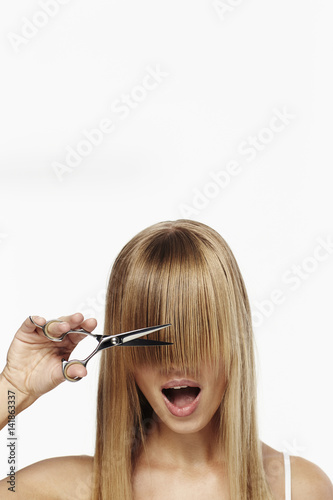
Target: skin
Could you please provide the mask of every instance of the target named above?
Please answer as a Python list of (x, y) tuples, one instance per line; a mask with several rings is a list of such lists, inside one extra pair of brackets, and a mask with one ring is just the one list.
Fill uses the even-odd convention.
[(147, 455), (141, 455), (136, 468), (134, 486), (135, 498), (139, 499), (150, 498), (166, 499), (171, 497), (177, 499), (188, 498), (190, 490), (192, 499), (207, 498), (215, 499), (228, 498), (225, 478), (224, 453), (216, 446), (215, 431), (213, 417), (221, 402), (225, 390), (226, 384), (221, 365), (217, 374), (209, 364), (201, 365), (200, 373), (196, 375), (187, 374), (186, 378), (201, 386), (200, 403), (191, 415), (184, 417), (179, 417), (170, 413), (161, 394), (161, 387), (169, 381), (175, 381), (174, 385), (181, 385), (180, 381), (183, 377), (183, 373), (175, 367), (171, 367), (167, 374), (157, 367), (142, 367), (134, 373), (136, 382), (155, 412), (156, 425), (148, 436), (147, 449)]
[[(226, 386), (226, 381), (222, 369), (222, 363), (218, 368), (217, 374), (211, 365), (208, 363), (202, 365), (198, 375), (188, 373), (185, 377), (182, 371), (173, 366), (168, 372), (163, 371), (158, 368), (146, 366), (136, 370), (134, 376), (137, 384), (152, 407), (155, 413), (159, 418), (157, 433), (160, 445), (179, 447), (179, 452), (181, 452), (183, 438), (186, 443), (185, 447), (187, 450), (189, 440), (193, 440), (197, 438), (199, 441), (210, 442), (214, 440), (214, 429), (212, 423), (212, 419), (221, 402)], [(188, 379), (201, 387), (200, 404), (192, 414), (186, 417), (180, 417), (172, 415), (165, 405), (161, 392), (161, 387), (170, 381), (175, 381), (174, 385), (180, 385), (182, 377)]]
[[(147, 455), (140, 455), (133, 478), (134, 500), (162, 500), (172, 498), (198, 500), (204, 498), (230, 500), (225, 474), (223, 451), (216, 450), (212, 418), (222, 398), (225, 386), (223, 376), (216, 377), (208, 366), (203, 366), (199, 376), (202, 389), (202, 398), (196, 410), (188, 417), (176, 417), (170, 414), (161, 398), (160, 389), (164, 382), (182, 375), (174, 366), (168, 374), (145, 368), (135, 373), (136, 381), (156, 413), (156, 426), (152, 431), (148, 441)], [(67, 359), (75, 347), (85, 336), (71, 333), (60, 344), (51, 342), (27, 318), (15, 335), (7, 356), (7, 363), (0, 377), (0, 401), (7, 401), (7, 390), (15, 390), (17, 414), (34, 403), (38, 398), (64, 381), (61, 368), (61, 358)], [(15, 494), (16, 500), (67, 500), (71, 499), (86, 500), (91, 499), (93, 456), (69, 456), (47, 459), (24, 468), (16, 474), (17, 490)], [(332, 483), (324, 472), (316, 465), (300, 457), (291, 457), (292, 483), (292, 500), (333, 500)], [(276, 500), (284, 500), (284, 465), (282, 453), (262, 443), (264, 465), (268, 481)], [(65, 322), (52, 324), (49, 331), (56, 337), (69, 329), (84, 328), (90, 332), (98, 325), (95, 319), (84, 320), (81, 313), (60, 318)], [(5, 500), (13, 497), (13, 493), (7, 491), (7, 477), (0, 482), (0, 498)], [(86, 369), (78, 365), (73, 365), (68, 373), (71, 377), (87, 375)], [(3, 403), (0, 407), (0, 429), (7, 424), (7, 405)], [(46, 319), (34, 317), (37, 323), (44, 324)]]

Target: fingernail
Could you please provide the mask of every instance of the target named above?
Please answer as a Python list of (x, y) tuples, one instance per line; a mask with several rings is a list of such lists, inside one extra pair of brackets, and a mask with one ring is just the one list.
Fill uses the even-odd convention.
[(35, 323), (41, 323), (42, 318), (38, 316), (31, 316), (31, 317)]

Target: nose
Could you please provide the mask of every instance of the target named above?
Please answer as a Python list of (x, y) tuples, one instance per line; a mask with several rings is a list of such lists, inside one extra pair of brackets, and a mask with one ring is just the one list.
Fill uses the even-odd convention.
[(182, 367), (172, 364), (168, 367), (168, 369), (163, 372), (167, 372), (163, 374), (170, 376), (181, 377), (185, 375), (189, 375), (191, 372), (190, 368), (187, 366), (182, 366)]

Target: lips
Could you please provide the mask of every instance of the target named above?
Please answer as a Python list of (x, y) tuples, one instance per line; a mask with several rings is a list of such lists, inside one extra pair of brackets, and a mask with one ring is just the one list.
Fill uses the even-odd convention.
[(190, 416), (195, 410), (199, 404), (201, 393), (201, 387), (197, 382), (186, 379), (177, 379), (168, 382), (161, 387), (162, 396), (167, 407), (171, 414), (180, 417)]

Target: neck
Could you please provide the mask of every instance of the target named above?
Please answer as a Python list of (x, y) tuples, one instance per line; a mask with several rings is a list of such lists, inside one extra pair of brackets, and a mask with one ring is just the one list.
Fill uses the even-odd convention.
[(178, 467), (197, 466), (203, 467), (208, 466), (213, 463), (224, 461), (224, 451), (218, 447), (217, 440), (216, 426), (212, 420), (205, 428), (193, 433), (182, 434), (171, 430), (155, 416), (155, 422), (157, 419), (157, 424), (147, 438), (147, 457), (149, 461), (168, 464)]

